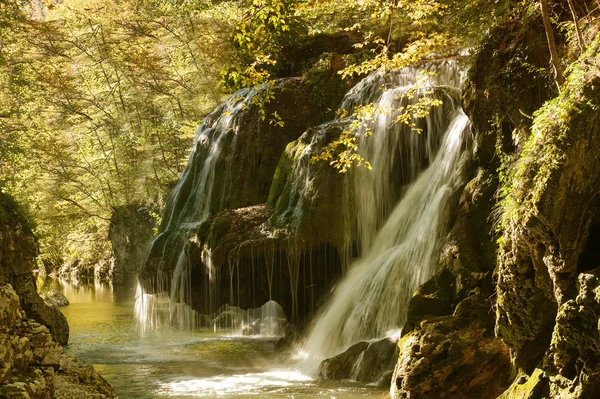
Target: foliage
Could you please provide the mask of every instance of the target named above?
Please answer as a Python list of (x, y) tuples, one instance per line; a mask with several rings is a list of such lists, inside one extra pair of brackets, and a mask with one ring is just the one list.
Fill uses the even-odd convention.
[(271, 77), (284, 44), (292, 40), (292, 34), (291, 27), (294, 26), (294, 34), (299, 29), (294, 14), (295, 7), (299, 0), (251, 0), (249, 6), (245, 8), (242, 1), (239, 13), (241, 16), (237, 22), (233, 35), (234, 50), (226, 67), (221, 73), (224, 82), (227, 87), (234, 89), (262, 84), (268, 81)]
[(338, 117), (345, 118), (352, 112), (351, 121), (341, 133), (339, 137), (326, 145), (321, 154), (316, 155), (310, 160), (313, 162), (326, 161), (341, 173), (345, 173), (353, 166), (364, 166), (371, 170), (371, 163), (358, 153), (359, 148), (357, 143), (360, 135), (368, 137), (372, 135), (372, 126), (379, 115), (393, 114), (395, 123), (401, 123), (418, 133), (422, 131), (417, 125), (416, 121), (429, 115), (430, 109), (442, 104), (441, 100), (433, 97), (433, 88), (428, 84), (431, 73), (423, 72), (417, 78), (414, 84), (401, 94), (398, 99), (401, 105), (393, 109), (383, 109), (373, 104), (368, 104), (356, 107), (351, 112), (345, 109), (338, 111)]
[(160, 203), (182, 170), (195, 129), (201, 118), (221, 100), (217, 77), (228, 34), (226, 10), (210, 9), (195, 2), (102, 1), (82, 2), (67, 0), (47, 11), (45, 21), (28, 18), (19, 7), (13, 8), (12, 19), (3, 18), (0, 33), (3, 38), (0, 81), (5, 82), (0, 97), (0, 131), (2, 135), (0, 177), (3, 190), (13, 192), (21, 202), (28, 204), (39, 222), (38, 229), (43, 251), (57, 263), (81, 257), (106, 243), (107, 227), (111, 214), (116, 207), (140, 200)]

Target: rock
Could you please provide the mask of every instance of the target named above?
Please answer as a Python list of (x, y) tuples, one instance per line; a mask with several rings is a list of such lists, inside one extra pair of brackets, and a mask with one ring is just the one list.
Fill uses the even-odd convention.
[[(536, 113), (531, 137), (520, 154), (517, 168), (503, 189), (508, 193), (504, 201), (502, 220), (504, 231), (498, 257), (498, 284), (497, 333), (510, 347), (516, 366), (530, 372), (540, 365), (559, 327), (558, 323), (565, 313), (572, 314), (571, 308), (576, 301), (577, 285), (580, 273), (595, 268), (598, 264), (580, 264), (580, 256), (589, 248), (598, 248), (597, 243), (590, 235), (597, 211), (600, 183), (597, 178), (600, 173), (600, 128), (598, 122), (600, 118), (600, 75), (590, 65), (599, 62), (597, 52), (590, 50), (591, 57), (575, 64), (574, 69), (556, 100), (549, 102)], [(600, 36), (589, 48), (600, 49)], [(555, 115), (561, 115), (561, 122), (556, 121)]]
[[(182, 177), (168, 202), (159, 234), (152, 243), (149, 256), (140, 273), (140, 282), (146, 293), (154, 293), (170, 289), (170, 279), (182, 254), (192, 261), (192, 294), (190, 306), (202, 314), (214, 313), (224, 304), (255, 308), (272, 299), (282, 304), (291, 319), (299, 318), (313, 309), (318, 298), (313, 289), (299, 290), (297, 296), (286, 281), (297, 281), (296, 268), (306, 270), (310, 255), (287, 245), (279, 245), (276, 231), (262, 232), (262, 226), (273, 212), (263, 205), (268, 199), (274, 177), (281, 155), (288, 144), (297, 139), (309, 127), (318, 123), (320, 109), (310, 101), (308, 87), (299, 79), (283, 79), (275, 82), (271, 88), (275, 100), (265, 101), (266, 91), (262, 88), (241, 92), (206, 118), (201, 128), (204, 133), (195, 150)], [(211, 187), (210, 195), (197, 195), (205, 162), (209, 159), (215, 163), (211, 169), (216, 175), (210, 177)], [(260, 117), (262, 104), (267, 115), (278, 114), (284, 123), (283, 128)], [(208, 292), (207, 274), (220, 277), (212, 280), (210, 291), (216, 296), (209, 302), (200, 292)], [(231, 281), (245, 282), (234, 287), (236, 302), (231, 304)], [(244, 107), (229, 108), (243, 100), (248, 100)], [(323, 293), (329, 287), (326, 281), (318, 290)], [(268, 275), (270, 267), (274, 269), (273, 281)], [(224, 243), (213, 238), (228, 236)], [(219, 150), (212, 153), (211, 146), (218, 144)], [(159, 273), (162, 277), (160, 287), (156, 284)], [(273, 259), (284, 260), (273, 267)], [(315, 299), (311, 301), (301, 300), (299, 296)], [(269, 282), (281, 280), (282, 284), (274, 285)], [(213, 216), (205, 221), (206, 214)], [(288, 264), (300, 264), (293, 267)]]
[(451, 398), (455, 399), (486, 398), (494, 398), (504, 391), (509, 382), (510, 370), (510, 358), (508, 349), (501, 340), (494, 337), (492, 328), (493, 315), (490, 311), (490, 303), (477, 293), (460, 302), (452, 316), (432, 316), (421, 321), (419, 328), (403, 336), (399, 342), (400, 354), (392, 379), (392, 398)]
[(53, 398), (58, 399), (73, 399), (77, 398), (88, 399), (102, 399), (117, 398), (115, 391), (109, 383), (97, 373), (91, 365), (78, 361), (74, 358), (69, 356), (63, 356), (60, 360), (60, 368), (54, 380), (55, 389)]
[(70, 303), (67, 297), (63, 294), (54, 289), (52, 290), (41, 295), (41, 296), (47, 306), (56, 307), (68, 306)]
[(95, 372), (92, 366), (63, 357), (63, 344), (68, 341), (68, 326), (64, 317), (58, 309), (46, 305), (36, 291), (32, 272), (34, 259), (37, 254), (37, 243), (29, 227), (13, 202), (0, 192), (0, 398), (46, 399), (55, 398), (69, 399), (90, 398), (117, 398), (113, 388)]
[(500, 395), (497, 399), (533, 399), (549, 397), (548, 386), (548, 381), (541, 369), (535, 369), (531, 376), (529, 376), (523, 373), (519, 374), (513, 383), (505, 392)]
[(331, 358), (326, 359), (322, 361), (319, 367), (319, 376), (328, 379), (338, 380), (343, 379), (350, 379), (366, 383), (375, 384), (379, 386), (389, 386), (393, 370), (398, 356), (397, 341), (386, 338), (372, 342), (360, 342), (353, 345), (342, 353)]
[(139, 203), (133, 203), (115, 209), (111, 217), (108, 234), (111, 244), (114, 261), (112, 273), (112, 283), (115, 285), (128, 285), (136, 278), (142, 266), (147, 254), (148, 248), (155, 235), (155, 231), (158, 229), (157, 220), (159, 210)]
[(47, 306), (37, 292), (36, 286), (32, 272), (35, 265), (35, 259), (38, 253), (38, 243), (25, 217), (20, 212), (18, 207), (8, 195), (0, 192), (0, 213), (6, 222), (0, 224), (0, 282), (7, 282), (11, 284), (19, 297), (22, 306), (28, 316), (47, 326), (57, 342), (64, 345), (68, 342), (69, 329), (66, 319), (58, 309)]
[(0, 398), (62, 398), (66, 399), (85, 398), (117, 398), (116, 394), (110, 385), (95, 372), (92, 366), (63, 355), (63, 348), (54, 339), (47, 327), (31, 319), (27, 319), (19, 304), (17, 295), (10, 285), (0, 285), (0, 317), (8, 323), (0, 324)]

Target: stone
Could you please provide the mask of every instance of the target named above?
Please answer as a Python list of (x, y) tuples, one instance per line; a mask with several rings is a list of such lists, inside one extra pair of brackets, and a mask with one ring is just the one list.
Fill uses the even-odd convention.
[(51, 307), (57, 307), (68, 306), (70, 303), (68, 299), (65, 295), (54, 289), (41, 295), (42, 299), (44, 300), (45, 304)]
[(450, 398), (454, 399), (485, 398), (494, 398), (504, 391), (509, 382), (510, 370), (510, 357), (508, 349), (500, 339), (494, 337), (489, 320), (493, 320), (489, 302), (476, 293), (457, 304), (454, 314), (447, 316), (431, 316), (421, 321), (419, 328), (403, 336), (399, 342), (399, 359), (392, 377), (392, 398)]
[(328, 379), (338, 380), (345, 379), (350, 379), (366, 383), (375, 384), (379, 386), (389, 386), (395, 363), (398, 355), (397, 342), (396, 340), (386, 338), (370, 342), (360, 342), (353, 345), (342, 353), (322, 361), (319, 367), (319, 376)]
[(130, 285), (136, 279), (146, 257), (149, 246), (155, 236), (155, 232), (158, 228), (157, 220), (159, 209), (140, 203), (132, 203), (115, 209), (111, 217), (108, 236), (111, 244), (114, 261), (112, 273), (112, 281), (113, 285)]
[(31, 317), (40, 323), (46, 325), (57, 342), (64, 345), (68, 342), (69, 329), (66, 319), (58, 309), (47, 306), (37, 292), (36, 286), (32, 272), (35, 266), (35, 259), (38, 253), (38, 244), (32, 231), (28, 224), (25, 216), (21, 214), (17, 205), (12, 201), (8, 195), (0, 192), (0, 206), (4, 206), (1, 213), (10, 224), (0, 224), (0, 282), (4, 281), (10, 283), (19, 297), (23, 310)]
[(108, 399), (117, 398), (115, 391), (109, 383), (97, 373), (91, 365), (78, 361), (74, 358), (69, 356), (62, 356), (60, 360), (60, 368), (54, 380), (55, 389), (53, 399), (73, 399), (77, 398), (88, 399)]

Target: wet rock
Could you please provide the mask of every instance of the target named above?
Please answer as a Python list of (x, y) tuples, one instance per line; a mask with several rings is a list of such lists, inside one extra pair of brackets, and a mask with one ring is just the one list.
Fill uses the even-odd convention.
[(54, 289), (52, 290), (41, 295), (41, 296), (47, 306), (56, 307), (68, 306), (70, 303), (68, 299), (65, 295)]
[(326, 359), (322, 361), (319, 367), (319, 375), (324, 378), (333, 380), (350, 379), (371, 384), (375, 383), (379, 386), (389, 386), (394, 366), (398, 357), (397, 340), (387, 339), (370, 342), (360, 342), (353, 345), (342, 353), (331, 358)]
[[(304, 270), (301, 278), (308, 277), (309, 254), (304, 249), (318, 251), (332, 245), (326, 241), (303, 245), (280, 239), (278, 231), (264, 226), (273, 212), (263, 205), (269, 199), (271, 188), (281, 156), (288, 144), (297, 139), (311, 126), (319, 123), (321, 110), (318, 105), (311, 102), (307, 84), (300, 79), (283, 79), (275, 82), (270, 89), (275, 99), (266, 100), (267, 92), (264, 88), (242, 91), (206, 118), (202, 126), (203, 135), (197, 143), (187, 168), (168, 202), (160, 232), (151, 245), (150, 254), (140, 273), (140, 282), (146, 293), (154, 293), (169, 290), (171, 278), (180, 258), (184, 255), (192, 264), (192, 293), (190, 306), (199, 313), (213, 314), (224, 304), (255, 308), (272, 299), (282, 305), (291, 320), (299, 319), (313, 310), (319, 298), (330, 286), (330, 279), (325, 279), (321, 285), (303, 289), (290, 286), (299, 284), (296, 268)], [(269, 118), (260, 118), (263, 113), (269, 116), (277, 114), (285, 125), (269, 123)], [(210, 188), (208, 195), (198, 195), (199, 185)], [(214, 292), (214, 298), (209, 302), (201, 292)], [(208, 160), (212, 161), (210, 171), (203, 168)], [(334, 260), (332, 268), (340, 270), (339, 263)], [(236, 293), (232, 304), (231, 287)], [(332, 273), (330, 267), (321, 274)], [(207, 275), (219, 277), (206, 279)], [(280, 280), (283, 284), (271, 284)], [(207, 214), (213, 216), (205, 221)]]

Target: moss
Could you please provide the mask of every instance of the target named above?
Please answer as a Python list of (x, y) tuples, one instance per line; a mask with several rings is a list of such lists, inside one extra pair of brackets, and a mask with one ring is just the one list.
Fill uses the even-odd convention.
[(307, 86), (309, 91), (309, 98), (312, 103), (318, 106), (320, 110), (320, 120), (324, 121), (333, 119), (336, 111), (349, 87), (348, 83), (343, 80), (338, 73), (334, 65), (340, 56), (336, 54), (328, 54), (323, 57), (304, 75), (303, 80)]
[(25, 208), (20, 204), (10, 195), (6, 193), (0, 192), (0, 225), (4, 225), (20, 223), (24, 225), (27, 228), (33, 230), (35, 227), (33, 220), (29, 217)]
[(293, 141), (287, 145), (285, 150), (282, 154), (276, 169), (270, 189), (267, 205), (271, 208), (275, 208), (280, 197), (285, 189), (288, 179), (292, 172), (293, 165), (293, 161), (290, 155), (292, 149), (296, 146), (298, 141)]
[(600, 35), (590, 46), (579, 62), (574, 65), (560, 94), (555, 98), (545, 103), (533, 116), (532, 133), (524, 146), (518, 161), (513, 167), (504, 190), (505, 194), (501, 204), (503, 211), (503, 224), (512, 222), (524, 224), (530, 215), (537, 212), (537, 206), (546, 191), (550, 179), (560, 170), (566, 159), (566, 153), (572, 141), (566, 138), (577, 134), (574, 130), (583, 129), (594, 123), (598, 106), (597, 102), (600, 78), (590, 75), (588, 70), (598, 59), (597, 53), (600, 48)]
[(271, 209), (278, 209), (288, 203), (290, 198), (295, 167), (297, 161), (304, 151), (307, 145), (301, 138), (288, 144), (284, 152), (280, 158), (272, 183), (267, 204)]
[(515, 381), (503, 394), (498, 397), (498, 399), (536, 399), (544, 396), (541, 395), (544, 387), (545, 377), (543, 371), (538, 368), (528, 377), (523, 374), (519, 375)]

